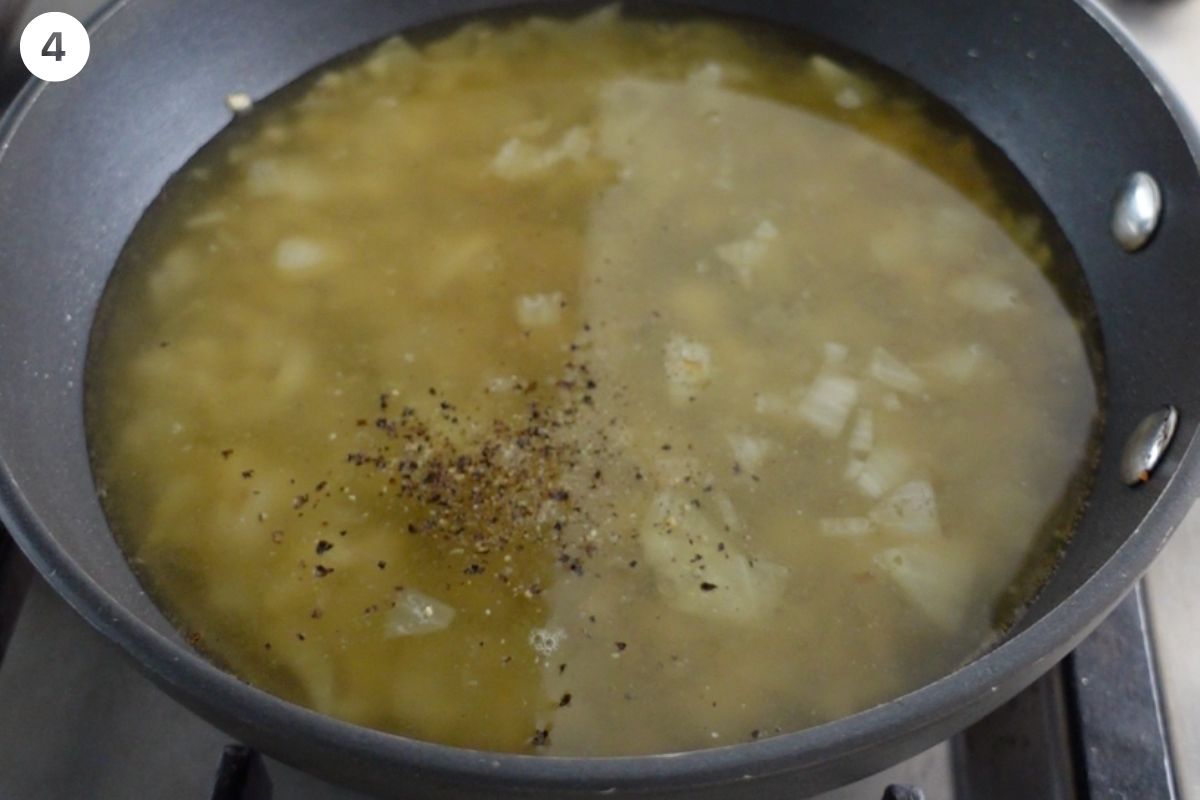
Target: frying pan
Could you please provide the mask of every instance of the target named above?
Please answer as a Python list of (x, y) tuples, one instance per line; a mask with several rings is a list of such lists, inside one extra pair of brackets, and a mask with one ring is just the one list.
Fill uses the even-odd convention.
[[(512, 4), (501, 0), (255, 0), (120, 0), (92, 21), (92, 60), (78, 77), (58, 85), (28, 84), (0, 124), (0, 503), (3, 521), (32, 562), (74, 607), (180, 701), (240, 739), (311, 772), (391, 798), (578, 797), (596, 795), (738, 798), (795, 797), (843, 784), (896, 762), (963, 728), (1026, 686), (1063, 656), (1114, 606), (1160, 550), (1200, 486), (1196, 436), (1200, 373), (1191, 351), (1200, 336), (1200, 176), (1170, 96), (1110, 19), (1097, 9), (1064, 0), (986, 2), (910, 0), (694, 0), (683, 5), (794, 27), (914, 79), (971, 123), (1014, 164), (1045, 203), (1079, 258), (1096, 307), (1106, 358), (1106, 426), (1092, 497), (1061, 564), (1019, 625), (997, 646), (951, 674), (901, 698), (816, 728), (751, 743), (669, 756), (618, 758), (542, 758), (471, 751), (415, 741), (343, 723), (277, 699), (221, 671), (193, 651), (147, 597), (111, 537), (94, 491), (85, 443), (82, 397), (84, 359), (94, 310), (118, 253), (141, 214), (170, 175), (230, 120), (221, 100), (235, 90), (262, 97), (330, 58), (395, 31)], [(1156, 178), (1165, 204), (1160, 227), (1147, 247), (1131, 254), (1117, 245), (1110, 228), (1114, 196), (1135, 170)], [(1121, 481), (1122, 450), (1143, 418), (1166, 404), (1181, 412), (1175, 440), (1147, 483), (1131, 489)], [(560, 11), (563, 4), (544, 0), (524, 5)]]

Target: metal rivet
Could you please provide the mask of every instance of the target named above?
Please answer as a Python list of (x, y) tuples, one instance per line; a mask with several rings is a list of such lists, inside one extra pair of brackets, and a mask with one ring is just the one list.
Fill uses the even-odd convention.
[(1161, 220), (1162, 206), (1162, 195), (1158, 183), (1150, 174), (1138, 171), (1130, 175), (1119, 194), (1114, 205), (1112, 220), (1112, 235), (1127, 252), (1134, 252), (1144, 247), (1153, 236)]
[(1139, 423), (1126, 443), (1121, 462), (1121, 477), (1127, 485), (1135, 486), (1147, 482), (1167, 450), (1175, 434), (1178, 421), (1178, 412), (1174, 407), (1168, 405), (1150, 414)]

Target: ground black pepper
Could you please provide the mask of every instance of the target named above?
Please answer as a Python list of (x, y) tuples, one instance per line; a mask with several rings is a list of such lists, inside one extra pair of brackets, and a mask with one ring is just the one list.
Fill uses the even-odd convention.
[[(478, 420), (430, 386), (428, 394), (439, 399), (426, 405), (405, 405), (398, 415), (377, 417), (371, 426), (387, 439), (346, 454), (346, 463), (382, 475), (387, 489), (371, 488), (376, 496), (387, 496), (401, 516), (403, 530), (436, 543), (447, 553), (467, 557), (460, 570), (468, 577), (489, 573), (516, 593), (531, 597), (542, 593), (539, 575), (517, 576), (512, 569), (493, 567), (490, 561), (524, 551), (531, 546), (552, 548), (557, 562), (576, 577), (585, 575), (585, 562), (596, 555), (601, 520), (591, 518), (600, 511), (607, 533), (618, 515), (596, 508), (605, 472), (595, 462), (607, 456), (606, 436), (596, 436), (596, 429), (619, 424), (614, 416), (600, 419), (585, 409), (592, 397), (584, 392), (596, 388), (585, 364), (569, 361), (560, 380), (547, 384), (545, 392), (556, 392), (551, 403), (541, 396), (528, 400), (523, 411), (489, 421)], [(399, 395), (395, 390), (379, 393), (381, 410), (388, 410), (387, 398)], [(519, 389), (528, 394), (537, 385), (532, 382)], [(589, 502), (576, 502), (576, 488)]]

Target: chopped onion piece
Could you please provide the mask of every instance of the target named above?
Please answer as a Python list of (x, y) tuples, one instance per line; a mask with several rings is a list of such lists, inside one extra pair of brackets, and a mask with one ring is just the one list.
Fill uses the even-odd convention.
[(904, 479), (911, 465), (911, 460), (907, 454), (895, 448), (883, 447), (873, 451), (863, 464), (862, 468), (854, 480), (860, 491), (873, 499), (879, 499), (890, 489)]
[(893, 392), (887, 392), (881, 399), (881, 403), (886, 411), (898, 411), (903, 407), (899, 397)]
[(377, 78), (385, 77), (391, 70), (419, 62), (421, 58), (420, 52), (400, 36), (394, 36), (377, 47), (370, 58), (365, 62), (364, 67), (369, 74)]
[(491, 162), (491, 172), (510, 181), (534, 176), (544, 172), (564, 161), (580, 162), (590, 154), (592, 144), (590, 134), (583, 127), (575, 126), (566, 131), (558, 143), (547, 147), (540, 147), (515, 137), (507, 139)]
[(748, 285), (755, 270), (766, 256), (770, 243), (778, 237), (778, 230), (774, 224), (768, 220), (760, 222), (750, 237), (718, 246), (715, 251), (718, 258), (733, 268), (744, 285)]
[(326, 193), (326, 187), (319, 177), (308, 168), (291, 162), (268, 158), (262, 158), (249, 163), (246, 168), (246, 182), (251, 193), (260, 196), (282, 195), (291, 199), (302, 200), (318, 199)]
[(836, 105), (847, 110), (855, 110), (861, 108), (864, 102), (861, 93), (853, 87), (848, 86), (839, 90), (836, 94), (834, 100)]
[(940, 536), (942, 532), (939, 519), (935, 493), (929, 481), (919, 480), (907, 482), (895, 490), (870, 513), (870, 519), (887, 532), (914, 537), (927, 537)]
[(424, 593), (409, 588), (397, 593), (396, 606), (389, 614), (387, 636), (395, 637), (430, 634), (443, 630), (451, 624), (456, 614), (454, 608)]
[(521, 295), (516, 300), (516, 313), (518, 322), (522, 328), (531, 328), (548, 327), (558, 324), (561, 319), (561, 312), (564, 302), (562, 292), (557, 292)]
[(912, 603), (924, 613), (937, 626), (949, 633), (961, 628), (974, 593), (975, 576), (971, 568), (972, 560), (949, 548), (944, 541), (938, 543), (937, 549), (927, 549), (921, 545), (906, 545), (881, 551), (873, 559), (876, 566), (891, 577)]
[(867, 453), (871, 451), (874, 445), (874, 424), (873, 415), (870, 409), (860, 409), (857, 414), (855, 422), (850, 435), (848, 444), (850, 451), (858, 453)]
[(160, 265), (150, 273), (148, 283), (151, 295), (155, 303), (166, 305), (177, 302), (196, 282), (200, 276), (199, 261), (194, 252), (180, 246), (167, 254)]
[(916, 395), (921, 393), (925, 386), (924, 380), (909, 367), (893, 355), (881, 347), (877, 347), (873, 352), (871, 361), (868, 368), (868, 374), (880, 383), (893, 389), (910, 394)]
[(1009, 284), (996, 278), (983, 275), (973, 275), (956, 280), (951, 284), (950, 293), (954, 299), (977, 310), (987, 313), (1009, 311), (1019, 306), (1019, 291)]
[(185, 221), (184, 227), (188, 229), (194, 229), (211, 226), (223, 222), (227, 219), (227, 214), (221, 210), (217, 209), (192, 216)]
[(741, 521), (731, 500), (728, 495), (722, 492), (716, 492), (713, 497), (726, 531), (735, 532), (741, 531), (742, 526)]
[(727, 438), (733, 452), (735, 463), (747, 470), (752, 471), (758, 469), (774, 446), (772, 442), (763, 438), (746, 435), (730, 434)]
[(669, 338), (664, 351), (664, 365), (671, 399), (678, 404), (694, 397), (697, 392), (707, 386), (711, 379), (713, 370), (711, 352), (706, 345), (678, 334), (674, 334)]
[(617, 3), (603, 4), (595, 9), (584, 14), (576, 19), (573, 24), (575, 28), (586, 30), (594, 27), (609, 28), (620, 15), (622, 7)]
[(778, 238), (778, 230), (774, 224), (768, 220), (763, 220), (757, 225), (753, 235), (757, 239), (761, 241), (769, 241)]
[[(705, 91), (720, 90), (728, 80), (747, 80), (750, 73), (746, 68), (736, 63), (728, 63), (724, 64), (710, 60), (689, 72), (686, 78), (687, 84), (692, 90)], [(727, 102), (727, 97), (721, 99)]]
[(687, 76), (687, 82), (694, 86), (702, 86), (713, 87), (718, 86), (722, 83), (724, 76), (722, 65), (712, 60), (706, 62), (701, 66), (691, 71)]
[(861, 475), (865, 467), (866, 461), (859, 459), (853, 458), (848, 461), (847, 466), (844, 472), (844, 478), (851, 482), (856, 482)]
[(791, 416), (795, 406), (784, 397), (778, 394), (772, 393), (764, 393), (755, 395), (755, 413), (779, 416)]
[(827, 374), (819, 376), (805, 396), (798, 409), (799, 416), (811, 424), (825, 437), (832, 439), (840, 435), (857, 403), (859, 391), (858, 382), (845, 376)]
[(275, 254), (275, 263), (278, 269), (285, 273), (297, 273), (306, 272), (326, 261), (326, 254), (324, 248), (316, 242), (302, 237), (288, 237), (278, 243)]
[(929, 368), (937, 372), (943, 376), (959, 383), (966, 383), (975, 378), (985, 359), (985, 352), (981, 344), (974, 343), (969, 345), (949, 349), (935, 356), (928, 363)]
[(658, 590), (670, 605), (682, 612), (719, 621), (743, 624), (762, 624), (778, 606), (784, 592), (789, 572), (786, 567), (750, 557), (740, 550), (732, 538), (720, 532), (702, 509), (695, 507), (683, 493), (663, 492), (653, 499), (639, 538), (646, 563), (654, 570)]
[(876, 91), (871, 83), (857, 76), (854, 72), (824, 56), (814, 54), (809, 60), (812, 69), (825, 85), (832, 91), (835, 104), (844, 109), (853, 110), (861, 107), (876, 95)]
[(853, 74), (843, 66), (822, 55), (812, 55), (809, 60), (811, 66), (818, 76), (831, 87), (840, 87), (856, 81)]
[(846, 345), (836, 342), (831, 341), (824, 344), (823, 348), (826, 365), (835, 365), (844, 363), (848, 357), (849, 353), (849, 349)]
[(822, 534), (829, 537), (848, 538), (856, 538), (871, 534), (874, 525), (870, 519), (863, 517), (847, 517), (845, 518), (824, 518), (819, 521), (820, 530)]

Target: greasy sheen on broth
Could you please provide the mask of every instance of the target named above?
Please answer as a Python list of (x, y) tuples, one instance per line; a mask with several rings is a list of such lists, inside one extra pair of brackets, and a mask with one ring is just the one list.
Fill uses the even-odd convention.
[(248, 682), (332, 716), (417, 738), (483, 749), (565, 755), (645, 754), (725, 745), (813, 726), (900, 695), (950, 671), (989, 643), (1038, 586), (1081, 505), (1099, 408), (1085, 325), (1065, 306), (1055, 282), (1073, 268), (1014, 175), (915, 89), (757, 30), (711, 20), (643, 21), (607, 9), (575, 20), (528, 19), (500, 26), (478, 21), (419, 46), (397, 38), (304, 82), (236, 121), (172, 181), (132, 237), (106, 296), (89, 366), (88, 415), (97, 483), (114, 529), (140, 576), (197, 647)]

